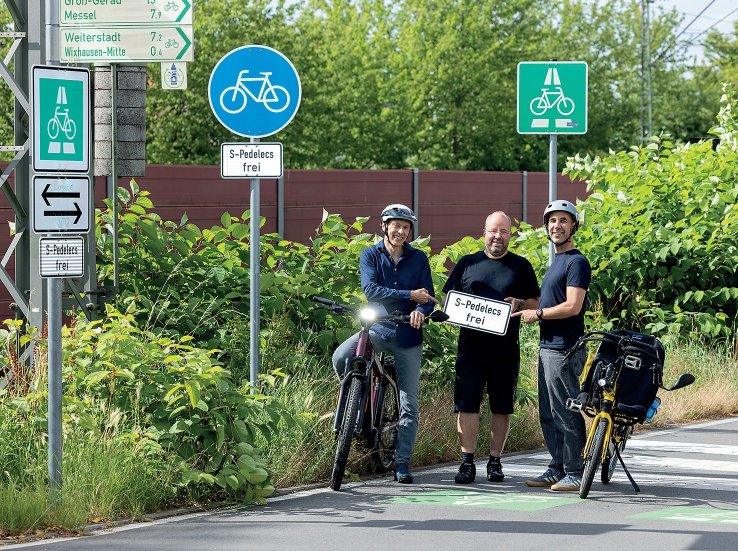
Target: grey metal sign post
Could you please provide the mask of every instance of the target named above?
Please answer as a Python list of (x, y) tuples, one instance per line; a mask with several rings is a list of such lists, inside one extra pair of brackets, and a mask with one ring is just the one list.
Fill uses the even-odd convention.
[[(223, 177), (243, 177), (242, 175), (228, 176), (233, 173), (232, 155), (238, 150), (242, 158), (241, 164), (244, 175), (250, 176), (250, 380), (253, 392), (258, 382), (259, 369), (260, 323), (260, 178), (271, 177), (262, 174), (260, 158), (270, 152), (259, 149), (259, 138), (271, 135), (285, 128), (294, 117), (300, 104), (302, 89), (296, 69), (286, 57), (276, 50), (265, 46), (249, 45), (231, 51), (218, 61), (211, 74), (208, 90), (211, 109), (222, 125), (235, 134), (250, 138), (250, 143), (237, 148), (238, 144), (222, 144), (221, 149), (222, 154), (221, 173)], [(283, 172), (280, 161), (279, 176)]]
[[(33, 108), (32, 140), (34, 144), (32, 162), (35, 172), (33, 180), (33, 207), (30, 211), (38, 254), (39, 276), (47, 279), (48, 385), (48, 428), (49, 440), (48, 463), (50, 494), (55, 497), (62, 484), (62, 283), (61, 278), (84, 276), (84, 237), (69, 233), (87, 233), (90, 227), (90, 215), (91, 180), (89, 175), (91, 163), (89, 71), (84, 69), (49, 66), (33, 66), (32, 102)], [(49, 237), (45, 234), (65, 234), (65, 237)]]
[[(523, 134), (549, 134), (549, 203), (557, 199), (557, 134), (583, 134), (587, 132), (588, 118), (588, 67), (586, 62), (564, 62), (550, 61), (548, 62), (522, 62), (518, 64), (517, 75), (517, 132)], [(549, 265), (552, 261), (554, 254), (553, 244), (549, 242)]]

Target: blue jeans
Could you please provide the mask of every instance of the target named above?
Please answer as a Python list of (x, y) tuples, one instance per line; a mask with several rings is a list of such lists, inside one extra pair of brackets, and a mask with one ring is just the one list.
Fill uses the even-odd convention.
[(566, 409), (566, 401), (568, 397), (576, 398), (579, 393), (579, 378), (582, 372), (587, 354), (587, 350), (580, 350), (569, 359), (565, 359), (566, 351), (546, 349), (540, 349), (538, 370), (539, 417), (545, 442), (552, 459), (549, 466), (560, 472), (577, 476), (581, 476), (583, 469), (583, 451), (586, 440), (586, 432), (584, 420), (581, 413), (573, 412)]
[[(376, 333), (370, 330), (370, 336), (375, 353), (385, 352), (393, 355), (395, 359), (399, 391), (400, 405), (400, 413), (397, 450), (395, 464), (408, 464), (413, 450), (417, 435), (419, 416), (419, 401), (418, 397), (422, 351), (422, 344), (409, 348), (403, 348), (396, 346), (395, 341), (387, 342), (378, 337)], [(358, 332), (338, 346), (332, 357), (333, 366), (338, 376), (343, 376), (346, 360), (354, 356), (359, 333)]]

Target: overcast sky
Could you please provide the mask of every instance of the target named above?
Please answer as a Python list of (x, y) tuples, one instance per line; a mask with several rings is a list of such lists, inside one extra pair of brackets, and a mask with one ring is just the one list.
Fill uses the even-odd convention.
[(733, 34), (735, 27), (735, 22), (738, 18), (738, 0), (653, 0), (651, 7), (653, 13), (660, 8), (667, 9), (674, 8), (683, 15), (683, 20), (679, 28), (679, 32), (683, 31), (678, 41), (693, 41), (696, 46), (690, 47), (690, 53), (697, 56), (701, 55), (701, 49), (699, 45), (711, 30), (715, 29), (724, 34)]

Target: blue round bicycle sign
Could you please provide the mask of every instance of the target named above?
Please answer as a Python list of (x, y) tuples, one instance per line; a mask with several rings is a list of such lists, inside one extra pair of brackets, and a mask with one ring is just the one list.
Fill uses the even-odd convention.
[(235, 134), (246, 137), (259, 138), (277, 133), (288, 125), (295, 115), (300, 104), (302, 91), (299, 77), (295, 68), (288, 58), (274, 48), (258, 45), (248, 45), (233, 50), (220, 59), (211, 73), (208, 90), (211, 109), (222, 125)]

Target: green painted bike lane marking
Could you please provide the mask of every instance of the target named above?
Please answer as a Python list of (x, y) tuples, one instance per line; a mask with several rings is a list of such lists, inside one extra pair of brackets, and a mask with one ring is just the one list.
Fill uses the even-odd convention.
[(738, 525), (738, 510), (734, 509), (727, 510), (708, 507), (677, 506), (633, 515), (628, 518), (667, 520), (685, 522), (692, 522), (712, 524), (734, 524)]
[(580, 498), (537, 495), (510, 492), (498, 493), (457, 490), (435, 490), (412, 495), (394, 497), (386, 501), (393, 503), (408, 504), (435, 505), (465, 506), (518, 511), (537, 511), (559, 506), (580, 502)]

